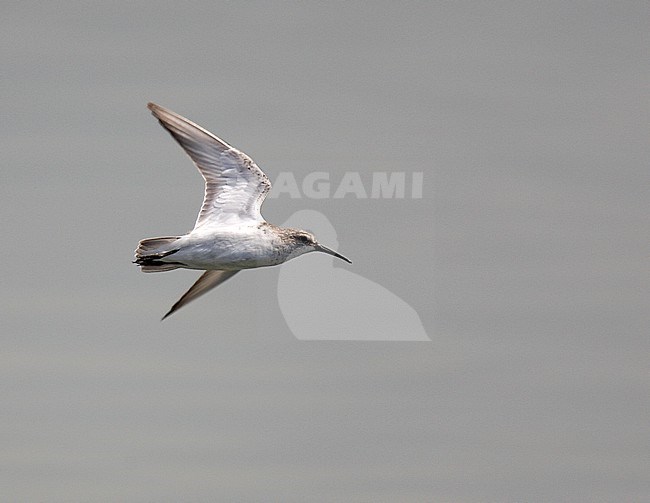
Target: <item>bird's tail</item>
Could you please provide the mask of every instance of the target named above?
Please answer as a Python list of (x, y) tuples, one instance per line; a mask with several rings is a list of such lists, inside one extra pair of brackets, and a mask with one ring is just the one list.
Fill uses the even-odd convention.
[(140, 266), (143, 272), (163, 272), (173, 270), (183, 266), (181, 263), (160, 260), (177, 252), (180, 248), (176, 248), (172, 245), (181, 237), (174, 236), (172, 237), (160, 237), (143, 239), (139, 243), (135, 253), (135, 263)]

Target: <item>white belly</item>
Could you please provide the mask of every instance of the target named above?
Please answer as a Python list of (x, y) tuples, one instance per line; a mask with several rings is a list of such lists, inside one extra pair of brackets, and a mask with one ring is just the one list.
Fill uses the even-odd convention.
[(223, 270), (252, 268), (276, 265), (282, 263), (284, 259), (275, 237), (259, 232), (214, 233), (206, 236), (195, 236), (189, 235), (183, 238), (180, 250), (166, 258), (171, 262), (180, 262), (187, 268), (204, 270), (219, 269)]

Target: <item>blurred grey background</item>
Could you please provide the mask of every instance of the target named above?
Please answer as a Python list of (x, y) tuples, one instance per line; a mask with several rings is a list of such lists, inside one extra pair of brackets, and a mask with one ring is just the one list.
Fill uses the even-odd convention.
[[(5, 2), (0, 19), (2, 211), (0, 487), (5, 501), (462, 501), (650, 501), (649, 241), (649, 7), (647, 2), (248, 3), (202, 2), (65, 2)], [(278, 267), (246, 272), (161, 323), (159, 318), (199, 274), (187, 271), (145, 276), (130, 261), (139, 238), (189, 231), (200, 205), (202, 181), (195, 168), (144, 107), (150, 99), (187, 116), (251, 155), (272, 179), (288, 170), (299, 180), (312, 171), (327, 171), (334, 186), (346, 171), (357, 171), (368, 182), (373, 171), (424, 172), (423, 199), (273, 199), (262, 208), (268, 221), (280, 223), (303, 208), (324, 213), (336, 230), (339, 248), (354, 264), (336, 264), (385, 287), (417, 310), (432, 342), (305, 342), (291, 335), (277, 302)], [(314, 253), (297, 260), (327, 260)]]

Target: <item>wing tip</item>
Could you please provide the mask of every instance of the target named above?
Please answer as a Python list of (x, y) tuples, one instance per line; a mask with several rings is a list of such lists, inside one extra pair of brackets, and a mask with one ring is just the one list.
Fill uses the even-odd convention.
[(147, 104), (147, 108), (151, 111), (154, 116), (160, 120), (161, 120), (161, 116), (165, 114), (169, 114), (169, 111), (163, 107), (157, 104), (152, 102), (148, 102)]
[(183, 304), (180, 302), (183, 300), (182, 298), (174, 304), (165, 315), (161, 318), (161, 322), (163, 321), (179, 309)]

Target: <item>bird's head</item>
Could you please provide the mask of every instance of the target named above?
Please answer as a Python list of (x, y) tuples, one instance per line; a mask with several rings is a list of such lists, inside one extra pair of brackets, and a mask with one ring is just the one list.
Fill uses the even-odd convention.
[(288, 236), (291, 250), (293, 254), (299, 255), (315, 251), (320, 251), (341, 259), (349, 263), (353, 263), (350, 260), (333, 250), (318, 243), (314, 235), (304, 230), (292, 229), (288, 229)]

